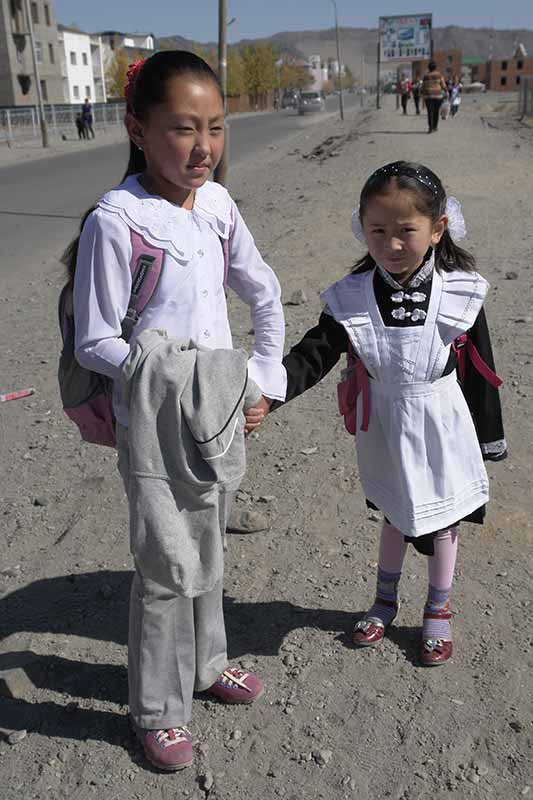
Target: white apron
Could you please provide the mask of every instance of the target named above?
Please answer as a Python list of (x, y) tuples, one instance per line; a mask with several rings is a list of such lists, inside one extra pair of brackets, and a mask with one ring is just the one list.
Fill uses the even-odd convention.
[[(479, 274), (462, 272), (442, 273), (434, 272), (428, 313), (423, 326), (403, 327), (385, 327), (375, 297), (373, 285), (374, 269), (361, 274), (348, 276), (331, 287), (323, 295), (327, 309), (346, 330), (354, 348), (370, 375), (370, 415), (368, 431), (356, 430), (356, 444), (360, 477), (365, 494), (405, 536), (417, 537), (446, 528), (487, 503), (489, 495), (488, 480), (472, 418), (455, 373), (442, 377), (454, 339), (472, 326), (482, 306), (488, 287), (487, 283)], [(362, 419), (362, 393), (358, 399), (358, 420)]]

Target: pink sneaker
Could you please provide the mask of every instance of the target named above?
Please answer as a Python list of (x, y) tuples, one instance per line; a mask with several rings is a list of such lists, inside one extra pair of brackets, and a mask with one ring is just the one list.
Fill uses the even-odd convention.
[(229, 667), (220, 674), (214, 684), (206, 690), (209, 694), (213, 695), (223, 702), (233, 704), (248, 704), (253, 702), (259, 698), (264, 692), (264, 686), (262, 681), (258, 676), (235, 667)]
[(155, 766), (160, 769), (170, 771), (176, 771), (191, 766), (193, 762), (192, 736), (188, 728), (184, 726), (155, 730), (136, 728), (137, 736), (143, 747), (146, 758)]

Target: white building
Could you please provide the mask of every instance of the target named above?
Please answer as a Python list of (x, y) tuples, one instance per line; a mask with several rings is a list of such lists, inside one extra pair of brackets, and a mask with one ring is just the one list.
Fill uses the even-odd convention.
[(104, 55), (102, 41), (98, 35), (93, 35), (58, 24), (58, 33), (60, 45), (62, 49), (61, 60), (61, 70), (63, 82), (63, 92), (65, 102), (75, 104), (83, 103), (86, 97), (93, 102), (107, 102), (105, 82)]

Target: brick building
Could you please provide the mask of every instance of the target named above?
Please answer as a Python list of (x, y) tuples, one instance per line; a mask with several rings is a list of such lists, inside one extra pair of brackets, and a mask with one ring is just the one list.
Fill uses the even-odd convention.
[[(436, 64), (438, 69), (446, 79), (451, 79), (454, 75), (461, 76), (462, 72), (462, 66), (463, 58), (462, 49), (454, 48), (449, 50), (438, 50), (434, 52), (433, 60)], [(427, 71), (429, 60), (422, 60), (413, 63), (413, 76), (418, 72), (421, 76)]]
[[(0, 0), (0, 106), (15, 106), (36, 105), (37, 99), (31, 48), (28, 31), (29, 27), (23, 0)], [(37, 60), (39, 69), (42, 95), (45, 103), (63, 103), (63, 92), (60, 65), (60, 48), (56, 20), (54, 0), (31, 0), (30, 9), (34, 31)]]
[(519, 43), (512, 57), (508, 59), (492, 59), (487, 62), (486, 81), (486, 88), (495, 91), (518, 91), (522, 76), (533, 75), (533, 58), (529, 57), (523, 45)]

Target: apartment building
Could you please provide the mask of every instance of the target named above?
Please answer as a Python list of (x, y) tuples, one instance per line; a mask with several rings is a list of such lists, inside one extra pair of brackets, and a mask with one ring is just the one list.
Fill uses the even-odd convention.
[(71, 27), (58, 25), (58, 36), (61, 47), (61, 70), (64, 102), (73, 104), (82, 102), (87, 97), (93, 102), (107, 102), (107, 97), (105, 81), (104, 47), (100, 36), (86, 33)]
[[(38, 98), (35, 82), (28, 23), (23, 0), (0, 0), (0, 105), (9, 106), (30, 106), (37, 104)], [(45, 103), (63, 103), (63, 92), (60, 68), (60, 53), (54, 1), (50, 0), (31, 0), (30, 6), (43, 99)]]

